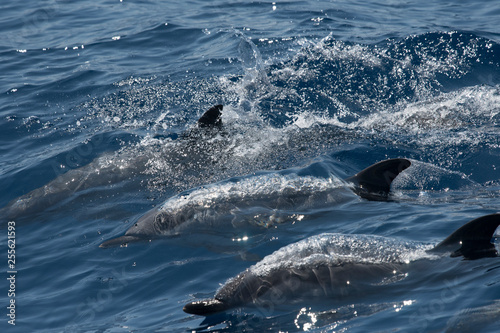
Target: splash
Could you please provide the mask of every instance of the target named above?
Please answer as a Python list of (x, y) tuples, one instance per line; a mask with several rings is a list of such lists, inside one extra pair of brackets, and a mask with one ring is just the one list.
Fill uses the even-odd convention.
[[(498, 153), (500, 142), (497, 135), (499, 118), (498, 45), (492, 41), (473, 35), (457, 32), (434, 33), (412, 36), (399, 40), (390, 39), (374, 45), (363, 45), (337, 40), (331, 35), (319, 40), (296, 39), (272, 43), (251, 38), (234, 30), (219, 32), (234, 42), (238, 55), (231, 72), (207, 78), (190, 76), (184, 78), (132, 77), (116, 83), (118, 91), (107, 96), (93, 99), (78, 107), (87, 113), (76, 120), (81, 129), (87, 128), (96, 133), (107, 131), (121, 131), (145, 138), (122, 148), (118, 155), (142, 155), (149, 160), (145, 173), (149, 176), (148, 188), (161, 192), (165, 187), (179, 191), (204, 183), (261, 170), (277, 170), (296, 165), (320, 155), (329, 154), (341, 145), (357, 144), (368, 139), (372, 144), (388, 145), (408, 151), (419, 158), (443, 167), (460, 168), (465, 152), (484, 149)], [(196, 149), (191, 150), (193, 158), (171, 158), (170, 151), (178, 150), (179, 144), (175, 137), (195, 124), (196, 120), (206, 108), (219, 103), (225, 104), (223, 116), (226, 131), (220, 136), (203, 138)], [(201, 153), (208, 148), (211, 154)]]
[(500, 87), (475, 86), (448, 93), (444, 93), (434, 98), (413, 103), (401, 103), (389, 109), (373, 113), (349, 125), (348, 128), (357, 128), (385, 133), (398, 141), (407, 140), (411, 143), (417, 143), (421, 146), (446, 145), (466, 144), (474, 146), (480, 143), (485, 137), (494, 133), (498, 125), (500, 110)]

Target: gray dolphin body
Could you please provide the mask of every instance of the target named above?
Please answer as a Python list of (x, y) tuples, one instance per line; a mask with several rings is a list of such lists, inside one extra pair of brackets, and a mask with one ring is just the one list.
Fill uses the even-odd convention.
[[(74, 193), (94, 187), (111, 185), (134, 177), (144, 172), (151, 156), (126, 154), (117, 158), (111, 154), (104, 154), (85, 166), (70, 170), (56, 178), (47, 184), (13, 200), (0, 210), (0, 220), (9, 220), (37, 213), (66, 199)], [(178, 164), (182, 165), (182, 160), (187, 156), (196, 156), (205, 161), (207, 160), (203, 153), (210, 154), (209, 147), (201, 147), (206, 140), (200, 140), (204, 135), (211, 136), (212, 132), (219, 132), (222, 127), (221, 112), (224, 106), (216, 105), (205, 112), (198, 121), (196, 127), (181, 135), (179, 144), (176, 150), (169, 152), (171, 161), (179, 160)]]
[(149, 211), (134, 224), (123, 236), (103, 242), (100, 247), (108, 247), (126, 244), (131, 242), (178, 234), (193, 224), (204, 227), (212, 225), (219, 225), (226, 220), (235, 225), (246, 217), (255, 223), (266, 226), (287, 217), (280, 216), (280, 211), (285, 210), (298, 212), (313, 208), (323, 207), (344, 201), (353, 192), (364, 198), (371, 200), (387, 200), (392, 182), (398, 174), (411, 165), (410, 160), (397, 158), (383, 161), (369, 167), (344, 181), (332, 176), (321, 178), (309, 176), (302, 176), (288, 170), (232, 179), (184, 192), (169, 199), (160, 207)]
[(315, 298), (338, 298), (353, 294), (362, 295), (390, 288), (396, 282), (406, 279), (409, 267), (419, 261), (426, 260), (436, 260), (450, 253), (452, 257), (462, 256), (467, 259), (474, 259), (498, 256), (495, 246), (490, 242), (500, 222), (500, 214), (492, 214), (472, 220), (457, 230), (444, 240), (435, 246), (413, 242), (403, 242), (383, 237), (360, 235), (325, 234), (311, 237), (280, 249), (225, 283), (211, 299), (192, 302), (184, 306), (184, 312), (205, 316), (233, 308), (250, 304), (267, 307), (271, 304), (290, 302), (299, 297)]

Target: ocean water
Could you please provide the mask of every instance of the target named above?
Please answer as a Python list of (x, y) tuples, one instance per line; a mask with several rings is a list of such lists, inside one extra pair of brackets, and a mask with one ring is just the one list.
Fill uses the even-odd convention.
[[(2, 281), (0, 295), (2, 332), (368, 332), (498, 332), (500, 328), (500, 258), (487, 258), (471, 261), (451, 257), (436, 264), (423, 262), (417, 276), (407, 276), (402, 291), (346, 300), (303, 300), (297, 305), (281, 304), (265, 309), (242, 307), (208, 319), (183, 313), (183, 304), (213, 296), (222, 283), (283, 246), (323, 233), (382, 236), (408, 242), (437, 243), (472, 218), (500, 211), (500, 3), (496, 1), (209, 1), (157, 1), (101, 0), (91, 2), (48, 0), (0, 4), (0, 207), (46, 184), (61, 188), (70, 183), (78, 184), (53, 200), (45, 200), (43, 192), (35, 192), (33, 208), (9, 220), (15, 224), (15, 267), (8, 267), (8, 230), (4, 221), (1, 227)], [(244, 227), (193, 228), (178, 236), (111, 249), (98, 248), (103, 241), (122, 234), (144, 213), (181, 191), (216, 182), (226, 183), (233, 177), (283, 171), (304, 175), (343, 179), (380, 160), (397, 157), (411, 158), (412, 166), (394, 181), (391, 202), (373, 202), (352, 196), (340, 204), (307, 211), (290, 221), (248, 229)], [(223, 104), (224, 133), (201, 137), (183, 155), (181, 134), (193, 127), (203, 112), (215, 104)], [(9, 303), (15, 299), (15, 326), (9, 323)], [(11, 285), (7, 279), (15, 269), (15, 296), (8, 296)]]

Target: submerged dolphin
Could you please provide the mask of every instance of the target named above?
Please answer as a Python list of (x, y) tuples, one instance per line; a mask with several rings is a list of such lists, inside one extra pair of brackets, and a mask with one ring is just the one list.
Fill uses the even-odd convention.
[[(93, 187), (115, 184), (135, 176), (145, 171), (150, 156), (146, 155), (120, 157), (119, 161), (114, 161), (114, 157), (105, 154), (85, 166), (71, 170), (61, 175), (47, 184), (15, 199), (10, 202), (0, 212), (0, 219), (8, 220), (35, 213), (54, 205), (67, 198), (72, 194)], [(182, 143), (172, 154), (187, 155), (192, 156), (194, 148), (197, 154), (205, 149), (199, 146), (205, 141), (199, 139), (213, 131), (219, 131), (222, 127), (221, 113), (223, 106), (217, 105), (212, 107), (199, 118), (196, 126), (180, 136)]]
[(363, 236), (335, 234), (321, 234), (284, 247), (267, 256), (263, 260), (226, 282), (216, 293), (213, 299), (197, 301), (186, 304), (183, 310), (188, 313), (205, 316), (249, 304), (265, 306), (272, 304), (288, 302), (301, 297), (340, 298), (349, 295), (365, 295), (371, 292), (380, 292), (385, 287), (392, 289), (394, 283), (406, 279), (409, 268), (423, 260), (436, 260), (451, 252), (451, 257), (463, 256), (466, 260), (498, 256), (497, 250), (491, 241), (496, 229), (500, 224), (500, 214), (492, 214), (475, 219), (462, 226), (441, 242), (435, 246), (412, 242), (401, 242), (378, 236)]
[(281, 210), (301, 211), (313, 208), (323, 207), (345, 200), (346, 192), (355, 193), (364, 198), (371, 200), (387, 200), (392, 182), (398, 174), (410, 166), (411, 162), (406, 159), (399, 158), (382, 161), (369, 167), (344, 181), (334, 177), (321, 178), (309, 176), (300, 176), (291, 169), (272, 173), (236, 178), (181, 193), (167, 200), (163, 205), (148, 212), (135, 223), (123, 236), (103, 242), (99, 247), (108, 247), (126, 244), (130, 242), (153, 239), (158, 237), (178, 234), (184, 228), (196, 223), (200, 226), (209, 226), (230, 218), (233, 225), (246, 214), (258, 224), (268, 225)]

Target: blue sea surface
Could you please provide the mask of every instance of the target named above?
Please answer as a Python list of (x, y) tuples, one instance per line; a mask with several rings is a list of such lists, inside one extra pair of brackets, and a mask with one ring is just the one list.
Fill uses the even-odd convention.
[[(471, 260), (448, 258), (441, 267), (423, 263), (419, 277), (407, 276), (404, 292), (343, 300), (302, 301), (297, 306), (282, 303), (266, 309), (243, 307), (207, 319), (182, 312), (185, 303), (212, 297), (222, 283), (284, 246), (321, 233), (376, 235), (407, 241), (438, 243), (469, 220), (500, 211), (500, 1), (437, 1), (211, 1), (99, 0), (95, 1), (31, 0), (2, 3), (0, 10), (0, 208), (38, 188), (45, 189), (30, 200), (39, 204), (10, 221), (15, 223), (15, 267), (8, 267), (7, 222), (1, 222), (0, 254), (4, 259), (0, 296), (2, 332), (388, 332), (500, 332), (500, 257)], [(228, 183), (234, 177), (288, 169), (300, 175), (324, 177), (323, 170), (342, 180), (381, 160), (398, 157), (411, 158), (412, 166), (395, 180), (390, 202), (377, 202), (354, 197), (341, 204), (312, 210), (290, 222), (249, 229), (226, 226), (187, 231), (177, 236), (110, 249), (98, 248), (103, 241), (121, 235), (146, 212), (181, 191), (215, 182)], [(224, 133), (213, 137), (200, 137), (190, 154), (173, 156), (184, 133), (194, 127), (204, 111), (217, 104), (223, 104)], [(57, 179), (83, 184), (52, 201), (44, 196)], [(9, 272), (16, 269), (15, 297), (9, 296)], [(15, 326), (9, 323), (9, 303), (15, 299)], [(127, 175), (130, 164), (141, 170)]]

